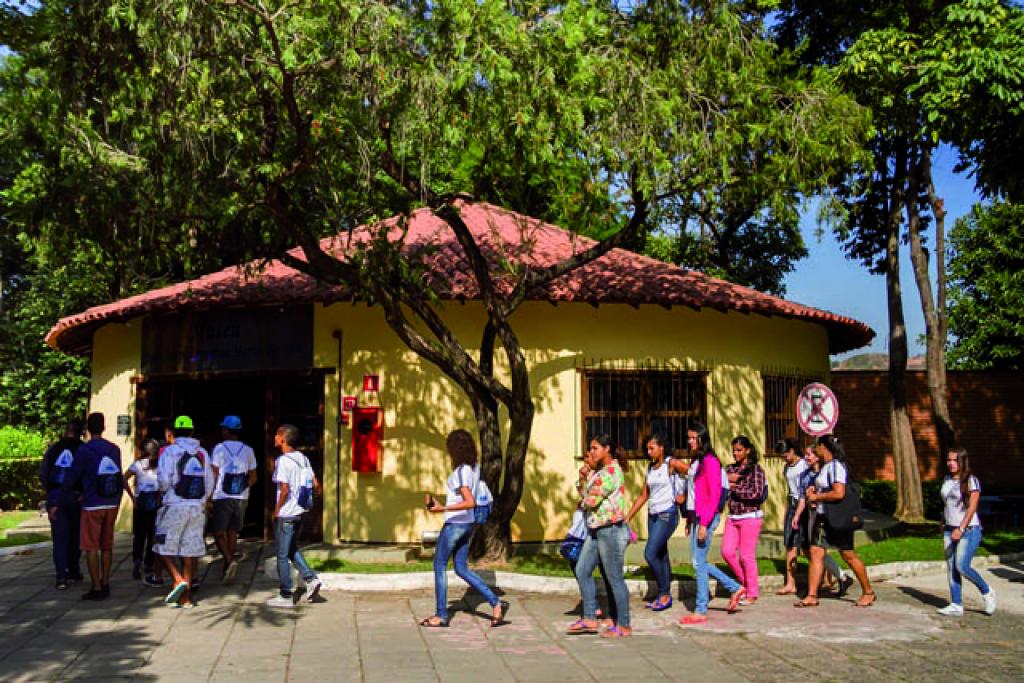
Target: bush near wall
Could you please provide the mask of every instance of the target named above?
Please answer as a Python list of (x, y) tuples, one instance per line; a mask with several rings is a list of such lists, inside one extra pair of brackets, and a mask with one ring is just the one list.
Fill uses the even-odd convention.
[[(895, 482), (886, 480), (864, 480), (859, 483), (861, 490), (861, 503), (864, 508), (890, 516), (895, 513), (897, 496)], [(943, 505), (940, 495), (941, 481), (926, 481), (922, 483), (925, 513), (926, 518), (932, 520), (941, 520), (943, 515)]]
[(0, 458), (0, 509), (7, 510), (30, 509), (36, 509), (40, 501), (45, 499), (45, 493), (39, 481), (39, 473), (40, 456), (29, 458)]
[(0, 427), (0, 459), (13, 458), (41, 458), (48, 445), (46, 437), (40, 433), (11, 426)]

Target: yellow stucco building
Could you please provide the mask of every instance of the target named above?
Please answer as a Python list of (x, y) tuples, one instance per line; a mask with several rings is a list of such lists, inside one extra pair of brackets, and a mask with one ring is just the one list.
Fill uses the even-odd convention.
[[(92, 410), (106, 413), (111, 439), (133, 454), (146, 436), (162, 436), (163, 427), (177, 414), (192, 415), (201, 441), (211, 447), (218, 439), (217, 423), (228, 413), (242, 416), (245, 439), (270, 468), (273, 430), (283, 422), (297, 423), (303, 434), (303, 447), (322, 476), (324, 490), (309, 537), (328, 541), (415, 542), (440, 523), (423, 509), (423, 491), (440, 492), (449, 469), (443, 448), (446, 433), (459, 426), (474, 430), (473, 412), (461, 390), (437, 369), (406, 348), (386, 324), (380, 309), (351, 301), (276, 262), (255, 278), (232, 269), (99, 307), (59, 321), (46, 339), (54, 348), (92, 355)], [(722, 462), (730, 462), (730, 439), (745, 433), (764, 455), (778, 437), (797, 435), (793, 400), (806, 381), (827, 380), (830, 353), (862, 346), (874, 334), (863, 324), (616, 249), (529, 300), (514, 314), (513, 324), (527, 357), (536, 412), (526, 470), (525, 493), (512, 525), (515, 541), (556, 540), (565, 534), (574, 504), (573, 484), (588, 433), (611, 432), (630, 454), (642, 458), (642, 438), (655, 429), (681, 444), (688, 420), (706, 421)], [(532, 243), (532, 256), (550, 261), (582, 247), (567, 232), (485, 204), (466, 204), (462, 216), (483, 242)], [(362, 394), (380, 405), (384, 413), (380, 471), (353, 472), (351, 426), (338, 423), (342, 395), (359, 395), (364, 375), (379, 376), (380, 394)], [(444, 321), (472, 349), (483, 327), (483, 308), (473, 297), (452, 288), (442, 292)], [(247, 515), (248, 532), (259, 535), (269, 530), (270, 470), (262, 469)], [(779, 527), (785, 502), (781, 460), (762, 458), (771, 482), (766, 528)], [(408, 240), (442, 244), (455, 242), (438, 219), (424, 210), (413, 215)], [(644, 463), (638, 460), (631, 471), (631, 495), (641, 492)], [(462, 266), (451, 261), (432, 264), (441, 279), (450, 276)], [(642, 536), (645, 515), (638, 515), (636, 529)]]

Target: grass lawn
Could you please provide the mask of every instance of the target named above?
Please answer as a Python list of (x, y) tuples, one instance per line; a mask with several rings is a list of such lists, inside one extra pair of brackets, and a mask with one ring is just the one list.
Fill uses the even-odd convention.
[[(858, 547), (858, 555), (868, 566), (901, 561), (940, 561), (944, 560), (942, 540), (935, 524), (909, 529), (904, 536)], [(310, 566), (317, 571), (370, 574), (433, 571), (430, 560), (388, 564), (355, 563), (337, 559), (325, 560), (309, 559)], [(487, 565), (487, 569), (545, 576), (572, 577), (568, 563), (558, 555), (513, 556), (508, 563)], [(980, 556), (1024, 551), (1024, 532), (1015, 530), (986, 533), (978, 552)], [(782, 558), (758, 558), (759, 573), (764, 576), (784, 574), (784, 562)], [(673, 578), (678, 579), (693, 579), (695, 574), (691, 564), (685, 563), (673, 565)], [(652, 578), (647, 567), (627, 573), (626, 578)], [(800, 557), (798, 572), (806, 572), (807, 559)], [(717, 562), (718, 566), (729, 571), (724, 562)], [(832, 554), (842, 565), (838, 552)]]
[(7, 531), (18, 526), (22, 522), (38, 514), (37, 512), (29, 511), (13, 511), (9, 512), (0, 512), (0, 548), (3, 548), (41, 542), (49, 540), (48, 536), (40, 535), (34, 535), (22, 537), (11, 538), (7, 538)]

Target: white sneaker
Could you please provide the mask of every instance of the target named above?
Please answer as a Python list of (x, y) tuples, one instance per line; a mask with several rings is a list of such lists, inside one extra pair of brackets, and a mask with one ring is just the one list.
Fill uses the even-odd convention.
[(984, 604), (984, 612), (988, 615), (994, 614), (997, 608), (996, 595), (994, 589), (990, 588), (989, 592), (982, 596)]
[(294, 601), (292, 597), (286, 597), (278, 595), (267, 600), (265, 605), (275, 608), (287, 608), (289, 609), (294, 607)]
[(304, 598), (306, 602), (313, 602), (324, 584), (319, 577), (315, 577), (312, 581), (307, 584), (307, 589)]
[(938, 608), (937, 611), (940, 615), (955, 617), (963, 616), (964, 610), (962, 606), (954, 603), (951, 603), (942, 608)]

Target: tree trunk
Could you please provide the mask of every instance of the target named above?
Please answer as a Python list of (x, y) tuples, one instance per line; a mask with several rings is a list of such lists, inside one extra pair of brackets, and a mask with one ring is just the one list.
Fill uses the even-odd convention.
[(919, 178), (927, 183), (927, 191), (936, 226), (936, 246), (938, 277), (938, 304), (933, 296), (929, 274), (929, 260), (920, 233), (921, 223), (917, 208), (917, 197), (920, 191), (920, 184), (917, 177), (911, 185), (913, 201), (907, 200), (910, 237), (911, 257), (926, 327), (926, 373), (933, 420), (937, 435), (940, 462), (955, 444), (955, 433), (949, 411), (945, 355), (946, 331), (944, 296), (945, 283), (944, 234), (944, 223), (945, 213), (942, 199), (937, 196), (930, 174), (930, 150), (922, 153)]
[(907, 405), (905, 378), (908, 350), (900, 280), (899, 249), (901, 201), (894, 201), (890, 208), (888, 227), (885, 267), (889, 324), (889, 373), (890, 423), (897, 494), (896, 518), (907, 523), (919, 523), (924, 521), (922, 492), (920, 478)]

